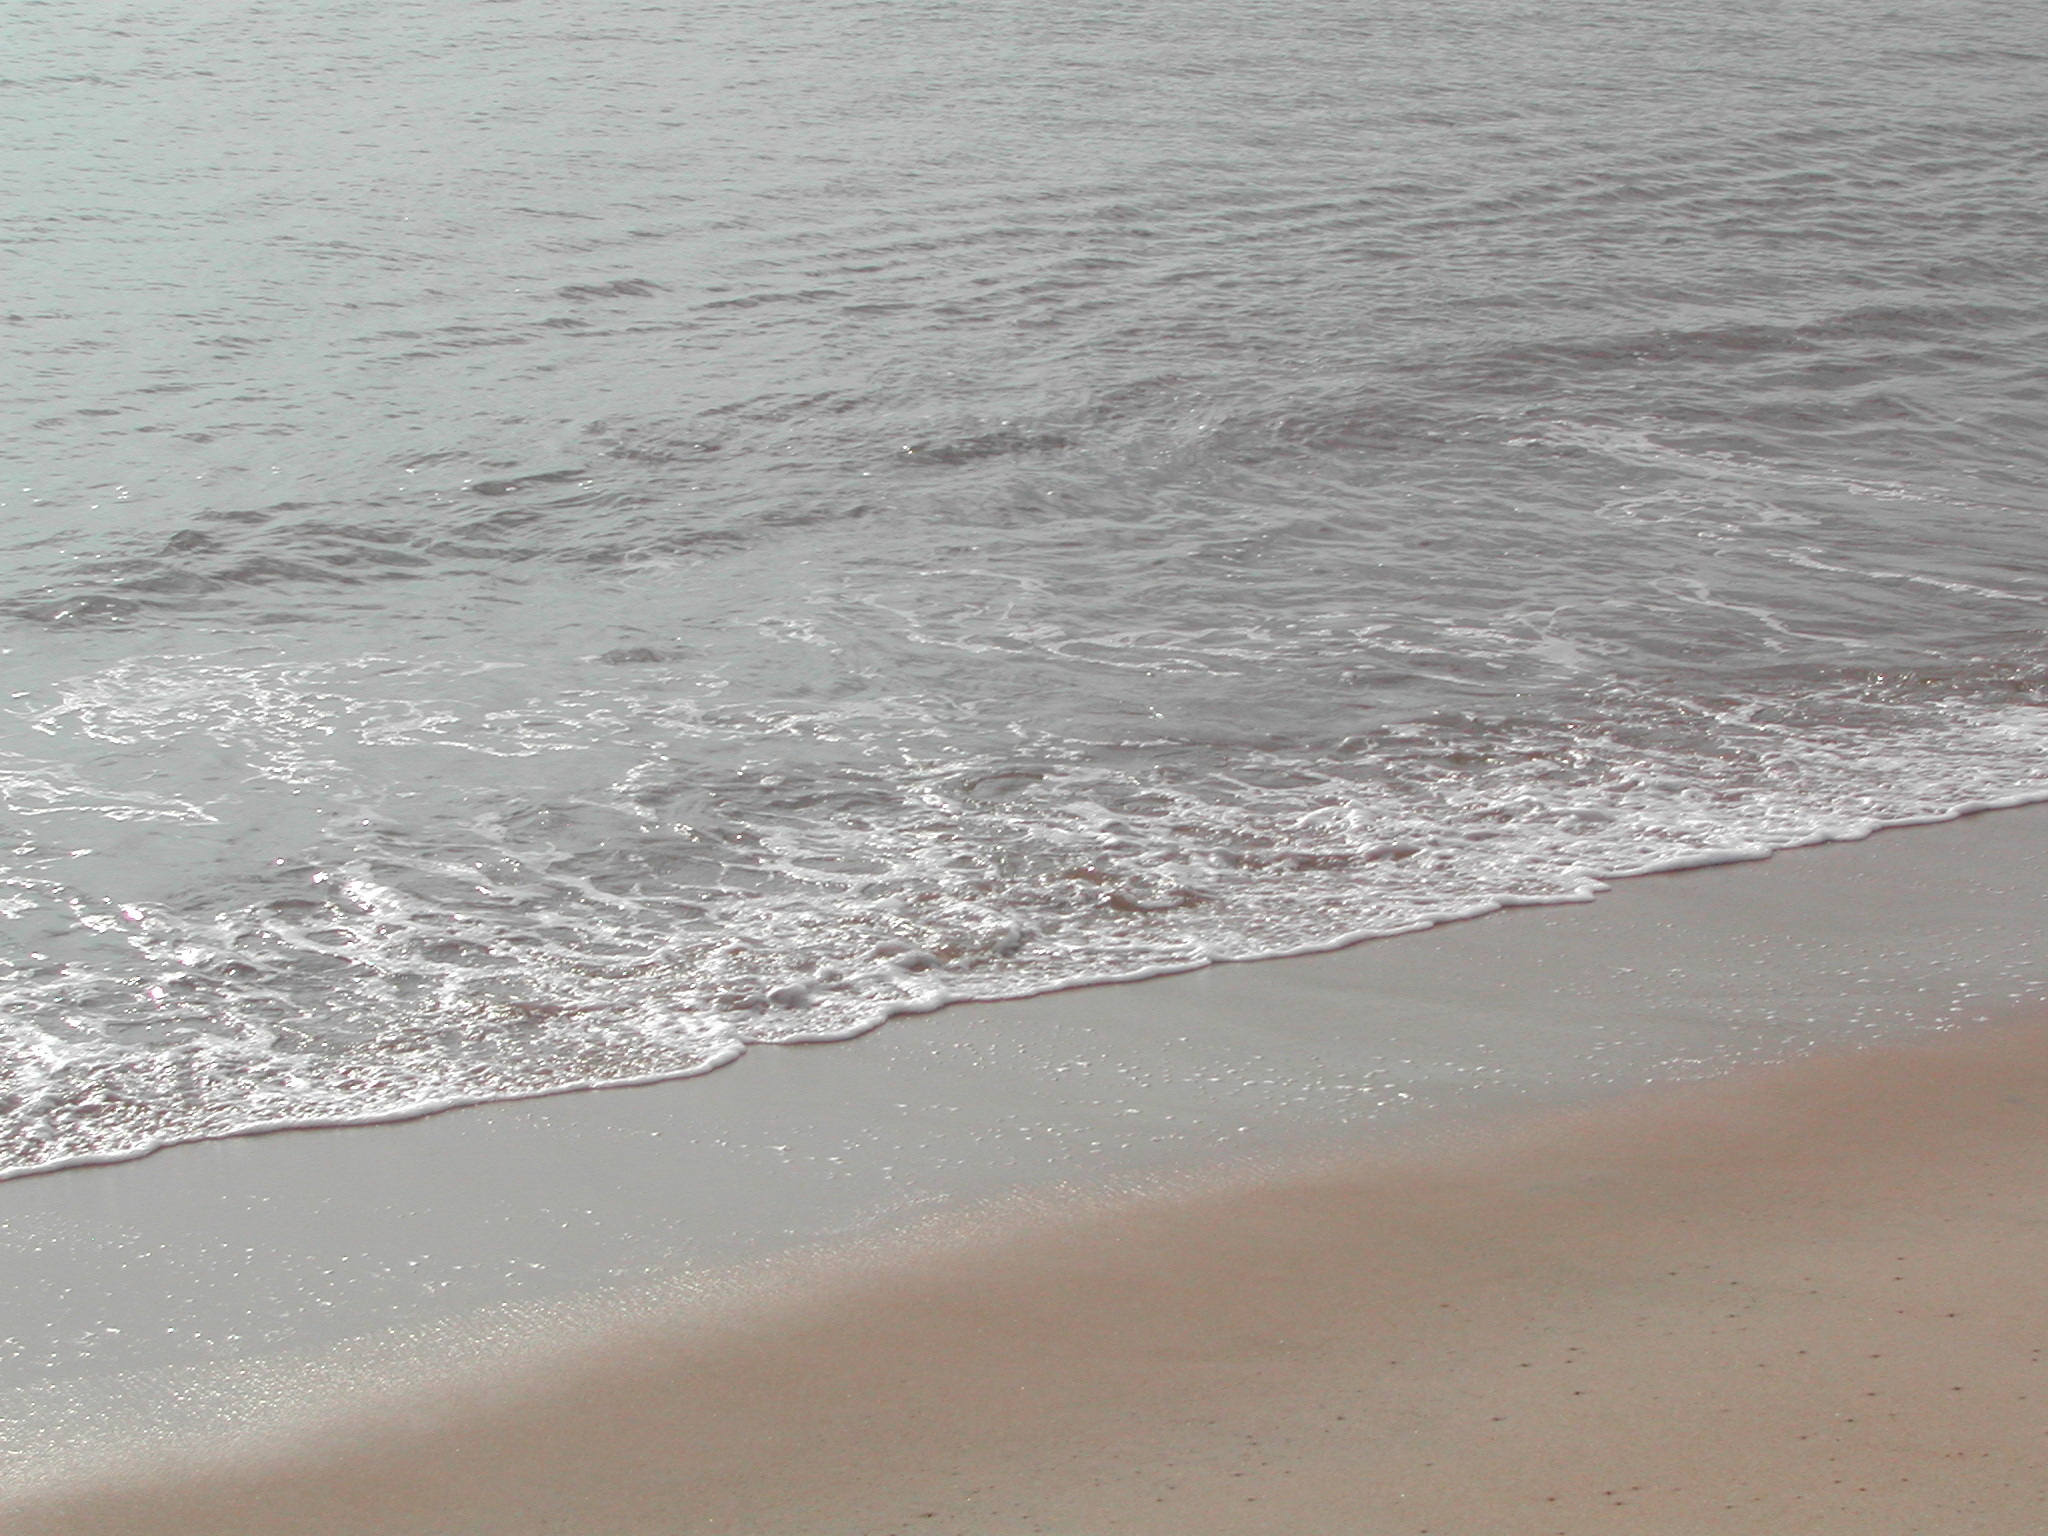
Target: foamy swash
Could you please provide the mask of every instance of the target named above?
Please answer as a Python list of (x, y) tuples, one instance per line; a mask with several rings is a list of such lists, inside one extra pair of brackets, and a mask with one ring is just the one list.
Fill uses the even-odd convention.
[[(1569, 723), (1443, 721), (1325, 745), (1321, 753), (1242, 748), (1199, 780), (1061, 761), (1071, 743), (998, 761), (904, 763), (895, 774), (760, 790), (751, 824), (722, 830), (724, 884), (688, 884), (691, 835), (663, 834), (622, 806), (583, 809), (587, 847), (517, 842), (499, 818), (410, 856), (396, 828), (328, 864), (289, 871), (298, 893), (198, 919), (141, 901), (112, 909), (46, 883), (14, 885), (17, 916), (62, 901), (100, 942), (117, 937), (133, 958), (123, 970), (82, 959), (12, 980), (20, 1032), (9, 1037), (9, 1162), (19, 1170), (259, 1126), (391, 1117), (462, 1102), (691, 1072), (728, 1060), (748, 1043), (851, 1035), (897, 1012), (1313, 948), (1525, 902), (1582, 899), (1606, 876), (1733, 858), (1996, 803), (2048, 797), (2039, 711), (1935, 699), (1946, 716), (1882, 734), (1826, 718), (1900, 708), (1896, 700), (1840, 692), (1815, 705), (1749, 700), (1686, 714), (1603, 699), (1612, 713)], [(205, 812), (107, 799), (94, 811), (146, 830)]]
[[(134, 1154), (170, 1141), (699, 1072), (758, 1042), (842, 1037), (909, 1010), (1320, 947), (1526, 902), (1583, 899), (1606, 880), (2042, 798), (2044, 529), (2038, 204), (2017, 194), (2041, 156), (2023, 13), (1989, 4), (1707, 22), (1676, 7), (1610, 17), (1168, 3), (1119, 17), (1055, 3), (966, 17), (860, 6), (700, 17), (686, 42), (636, 7), (459, 9), (416, 0), (353, 20), (162, 18), (150, 53), (79, 75), (82, 19), (43, 18), (22, 66), (40, 137), (4, 152), (36, 186), (21, 385), (0, 616), (12, 684), (0, 727), (0, 1173)], [(1827, 89), (1781, 88), (1827, 58)]]

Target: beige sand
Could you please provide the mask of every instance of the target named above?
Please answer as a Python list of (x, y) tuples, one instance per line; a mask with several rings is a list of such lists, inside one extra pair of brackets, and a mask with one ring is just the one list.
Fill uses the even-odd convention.
[(713, 1337), (645, 1333), (513, 1391), (392, 1408), (286, 1464), (126, 1489), (9, 1517), (11, 1536), (397, 1536), (750, 1532), (835, 1536), (1264, 1532), (1521, 1536), (1525, 1533), (2014, 1533), (2048, 1529), (2048, 1031), (2012, 1029), (1793, 1065), (1583, 1108), (1395, 1159), (1326, 1167), (1190, 1199), (1096, 1212), (872, 1273)]

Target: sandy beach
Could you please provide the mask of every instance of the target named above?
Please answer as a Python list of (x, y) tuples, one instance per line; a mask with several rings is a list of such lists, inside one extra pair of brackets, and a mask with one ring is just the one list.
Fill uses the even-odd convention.
[[(1222, 1533), (2029, 1532), (2048, 1526), (2042, 1350), (2048, 1338), (2048, 1030), (2035, 1023), (2046, 814), (2017, 810), (1734, 866), (1624, 882), (1593, 905), (1523, 911), (1336, 953), (899, 1022), (852, 1046), (779, 1053), (694, 1083), (447, 1115), (413, 1125), (239, 1140), (0, 1189), (17, 1239), (38, 1202), (97, 1200), (106, 1252), (127, 1254), (104, 1294), (147, 1297), (136, 1241), (206, 1245), (230, 1236), (222, 1193), (290, 1165), (305, 1207), (352, 1232), (360, 1269), (402, 1251), (394, 1209), (457, 1216), (579, 1143), (584, 1178), (616, 1182), (645, 1139), (606, 1143), (593, 1127), (703, 1099), (696, 1152), (770, 1122), (810, 1062), (849, 1052), (873, 1072), (835, 1100), (850, 1121), (887, 1095), (912, 1123), (958, 1119), (978, 1082), (988, 1121), (933, 1162), (981, 1160), (916, 1232), (873, 1216), (823, 1169), (761, 1171), (751, 1189), (785, 1192), (771, 1227), (814, 1239), (808, 1277), (681, 1312), (651, 1303), (572, 1337), (506, 1333), (501, 1366), (422, 1364), (243, 1441), (159, 1438), (67, 1485), (22, 1478), (6, 1527), (25, 1536), (728, 1532), (879, 1536), (900, 1532)], [(1411, 1074), (1423, 1110), (1336, 1114), (1275, 1063), (1286, 1027), (1326, 1074), (1374, 1083), (1359, 1019), (1405, 1020), (1405, 1059), (1446, 1061), (1519, 1038), (1531, 1060), (1474, 1076)], [(1044, 1026), (1030, 1049), (1057, 1065), (1089, 1018), (1127, 1054), (996, 1111), (1016, 1082), (934, 1045), (977, 1028)], [(1258, 1067), (1294, 1089), (1243, 1101), (1168, 1070), (1172, 1046), (1214, 1020), (1253, 1030), (1265, 1009)], [(1179, 1138), (1065, 1141), (1034, 1115), (1065, 1096), (1113, 1121), (1190, 1117), (1204, 1128)], [(165, 1413), (207, 1372), (136, 1344), (100, 1382)], [(431, 1305), (396, 1315), (367, 1281), (356, 1321), (425, 1337)], [(340, 1148), (411, 1160), (380, 1187), (335, 1162)], [(804, 1101), (811, 1150), (848, 1143), (815, 1096)], [(1557, 1033), (1578, 1028), (1589, 1054), (1576, 1075), (1555, 1070)], [(727, 1256), (771, 1251), (729, 1220)], [(211, 1377), (257, 1381), (263, 1349)], [(655, 1222), (656, 1186), (623, 1184)], [(145, 1205), (164, 1226), (138, 1239)]]
[(636, 1334), (519, 1393), (420, 1400), (276, 1466), (112, 1493), (12, 1519), (21, 1533), (660, 1532), (1215, 1532), (2038, 1532), (2048, 1516), (2043, 1315), (2048, 1315), (2048, 1031), (2037, 1028), (1784, 1068), (1555, 1117), (1435, 1158), (1331, 1169), (1191, 1201), (1097, 1214), (860, 1282), (710, 1339)]

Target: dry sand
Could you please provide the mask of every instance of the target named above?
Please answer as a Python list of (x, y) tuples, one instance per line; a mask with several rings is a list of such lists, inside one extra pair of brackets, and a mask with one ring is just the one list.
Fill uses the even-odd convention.
[(1127, 1204), (884, 1267), (707, 1336), (645, 1330), (539, 1379), (389, 1408), (279, 1464), (119, 1489), (9, 1516), (10, 1536), (399, 1536), (744, 1532), (831, 1536), (1265, 1532), (1514, 1536), (1538, 1533), (2040, 1534), (2048, 1517), (2048, 1030), (2008, 1028), (1795, 1063), (1541, 1116), (1403, 1155), (1334, 1162), (1189, 1198)]

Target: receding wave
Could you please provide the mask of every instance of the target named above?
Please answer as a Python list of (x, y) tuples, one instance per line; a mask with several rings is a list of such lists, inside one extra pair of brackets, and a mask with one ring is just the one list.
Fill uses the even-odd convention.
[[(241, 831), (203, 809), (22, 767), (6, 781), (11, 817), (184, 824), (192, 874), (214, 863), (226, 885), (156, 900), (118, 899), (49, 873), (5, 882), (10, 918), (62, 944), (8, 978), (19, 1031), (4, 1058), (5, 1166), (16, 1172), (268, 1125), (396, 1117), (475, 1100), (699, 1072), (758, 1042), (839, 1038), (909, 1010), (1310, 949), (1524, 903), (1582, 899), (1612, 876), (1733, 858), (2048, 795), (2042, 673), (1840, 676), (1711, 697), (1595, 688), (1568, 717), (1439, 716), (1323, 741), (1227, 740), (1109, 752), (1075, 738), (1022, 737), (1000, 758), (914, 749), (948, 723), (944, 706), (911, 697), (784, 713), (596, 690), (477, 711), (436, 701), (434, 671), (376, 659), (342, 673), (188, 665), (119, 670), (77, 687), (51, 718), (102, 741), (164, 749), (232, 743), (280, 801), (311, 792), (346, 810), (319, 839), (257, 873), (236, 853)], [(621, 771), (579, 794), (547, 793), (516, 766), (560, 753), (607, 755)], [(450, 751), (512, 767), (428, 770)], [(409, 762), (439, 791), (388, 789)], [(415, 685), (410, 697), (361, 692), (366, 677)]]

